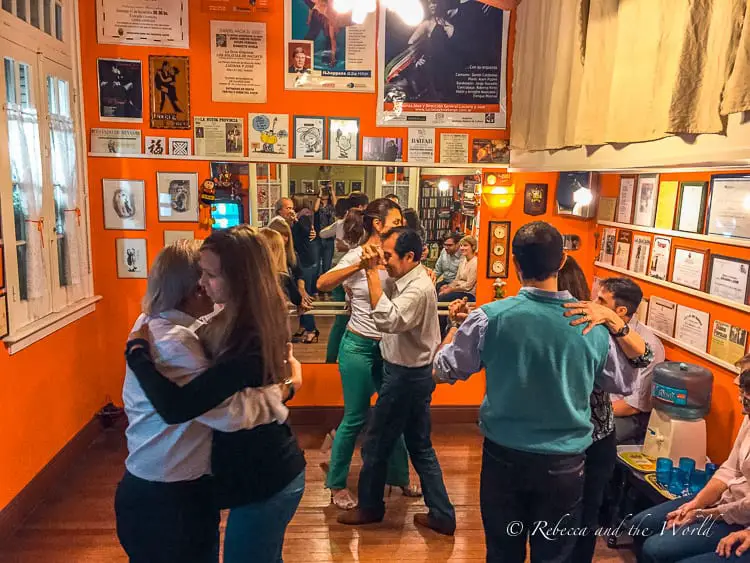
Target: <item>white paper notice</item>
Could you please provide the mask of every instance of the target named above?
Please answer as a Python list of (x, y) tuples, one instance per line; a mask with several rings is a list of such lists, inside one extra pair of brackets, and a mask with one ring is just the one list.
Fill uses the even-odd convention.
[(435, 130), (432, 128), (408, 128), (408, 149), (407, 158), (408, 162), (419, 163), (427, 163), (431, 164), (435, 162)]
[(676, 316), (677, 305), (673, 302), (654, 296), (652, 297), (649, 304), (647, 325), (652, 328), (670, 337), (674, 336), (674, 331)]
[(709, 313), (693, 309), (682, 305), (678, 305), (676, 326), (675, 333), (675, 338), (688, 345), (701, 351), (705, 352), (707, 348), (707, 343), (709, 332)]
[(454, 134), (444, 133), (440, 135), (440, 156), (439, 158), (441, 163), (468, 163), (469, 159), (469, 138), (468, 134)]
[(188, 49), (189, 45), (189, 33), (188, 4), (187, 0), (97, 0), (97, 43), (110, 44), (139, 45), (154, 45)]
[(266, 31), (266, 24), (257, 22), (225, 21), (211, 21), (211, 49), (212, 101), (262, 103), (267, 102)]
[(244, 126), (242, 118), (202, 117), (195, 116), (194, 120), (195, 156), (244, 156)]
[(112, 129), (92, 128), (90, 150), (94, 153), (129, 154), (140, 154), (142, 151), (141, 146), (142, 142), (141, 131), (134, 129)]

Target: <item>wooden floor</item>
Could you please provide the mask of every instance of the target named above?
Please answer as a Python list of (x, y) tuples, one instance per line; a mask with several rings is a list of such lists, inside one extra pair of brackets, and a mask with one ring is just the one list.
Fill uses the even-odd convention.
[[(425, 511), (422, 500), (403, 498), (398, 491), (389, 497), (386, 520), (381, 524), (360, 528), (345, 527), (336, 523), (337, 510), (329, 504), (329, 492), (323, 488), (324, 473), (319, 465), (329, 457), (319, 451), (325, 432), (302, 428), (297, 430), (308, 459), (307, 487), (300, 507), (287, 532), (284, 553), (286, 563), (332, 561), (341, 562), (364, 561), (384, 561), (475, 562), (484, 561), (485, 550), (478, 499), (481, 439), (474, 424), (435, 427), (433, 437), (445, 476), (446, 485), (457, 512), (458, 526), (455, 538), (448, 538), (414, 528), (412, 514)], [(0, 549), (0, 563), (50, 563), (127, 562), (116, 537), (113, 498), (116, 485), (122, 473), (126, 452), (122, 428), (109, 430), (90, 447), (89, 453), (11, 540)], [(595, 560), (610, 563), (622, 562), (631, 563), (635, 560), (627, 549), (611, 550), (600, 542)], [(353, 465), (353, 474), (359, 471), (358, 458)]]

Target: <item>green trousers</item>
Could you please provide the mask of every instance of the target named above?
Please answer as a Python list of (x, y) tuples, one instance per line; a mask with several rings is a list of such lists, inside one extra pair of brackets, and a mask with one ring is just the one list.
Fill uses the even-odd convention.
[[(336, 363), (339, 352), (340, 345), (348, 323), (349, 315), (337, 315), (330, 330), (329, 335), (326, 353), (326, 363)], [(344, 288), (340, 285), (332, 290), (331, 294), (334, 301), (341, 302), (345, 302), (346, 296)]]
[[(336, 432), (331, 452), (330, 466), (325, 487), (336, 490), (346, 488), (349, 470), (357, 438), (366, 423), (372, 395), (380, 388), (382, 377), (382, 359), (379, 347), (379, 342), (359, 336), (347, 330), (342, 339), (339, 354), (339, 369), (342, 382), (344, 401), (344, 416)], [(408, 453), (402, 435), (389, 459), (387, 478), (387, 484), (405, 488), (409, 483)]]

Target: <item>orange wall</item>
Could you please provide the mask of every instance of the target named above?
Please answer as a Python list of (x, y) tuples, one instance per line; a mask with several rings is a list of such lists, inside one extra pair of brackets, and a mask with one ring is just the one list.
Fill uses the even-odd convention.
[[(681, 348), (665, 343), (667, 359), (677, 361), (685, 361), (703, 366), (714, 373), (714, 383), (711, 410), (706, 419), (709, 439), (708, 456), (722, 461), (727, 457), (742, 420), (741, 408), (737, 398), (737, 386), (733, 384), (734, 374)], [(642, 288), (646, 299), (654, 295), (700, 310), (709, 312), (711, 324), (715, 320), (721, 320), (750, 330), (750, 314), (716, 303), (688, 295), (662, 286), (639, 280), (635, 280)], [(748, 254), (747, 248), (712, 243), (673, 236), (672, 244), (697, 249), (707, 249), (714, 253), (730, 256), (747, 258)], [(711, 172), (660, 174), (660, 181), (701, 181), (710, 182)], [(617, 197), (619, 190), (619, 174), (603, 174), (602, 179), (602, 196)], [(595, 267), (595, 275), (603, 278), (618, 274), (602, 268)], [(638, 228), (633, 226), (632, 230), (638, 233)], [(648, 232), (639, 234), (649, 236)]]
[[(144, 91), (144, 124), (124, 123), (122, 127), (141, 128), (143, 137), (153, 135), (169, 137), (192, 136), (192, 131), (151, 130), (148, 125), (148, 55), (166, 53), (190, 57), (191, 90), (190, 103), (192, 116), (246, 117), (249, 112), (293, 113), (359, 117), (362, 136), (401, 136), (406, 148), (407, 128), (379, 128), (375, 126), (376, 94), (284, 91), (283, 28), (283, 2), (275, 2), (268, 13), (259, 13), (251, 18), (224, 16), (215, 19), (248, 19), (267, 22), (268, 104), (218, 103), (211, 101), (210, 70), (209, 17), (199, 9), (199, 2), (191, 2), (190, 23), (191, 48), (187, 51), (162, 48), (101, 45), (96, 42), (94, 2), (80, 3), (80, 19), (83, 74), (83, 92), (87, 128), (120, 126), (98, 120), (96, 65), (97, 57), (140, 59), (142, 63)], [(158, 223), (156, 200), (156, 171), (198, 172), (201, 180), (208, 176), (209, 162), (122, 158), (90, 158), (88, 163), (91, 210), (92, 246), (96, 291), (105, 297), (107, 329), (102, 336), (104, 347), (111, 359), (106, 376), (106, 388), (114, 396), (118, 397), (125, 366), (120, 353), (129, 328), (140, 310), (139, 302), (145, 288), (145, 280), (117, 280), (115, 266), (115, 238), (148, 238), (148, 260), (153, 259), (163, 245), (163, 230), (195, 229), (197, 238), (204, 238), (208, 233), (199, 229), (197, 224)], [(103, 230), (101, 182), (103, 178), (145, 179), (147, 232)], [(343, 404), (337, 368), (333, 365), (309, 364), (305, 366), (305, 384), (295, 400), (297, 406), (333, 406)], [(479, 404), (483, 390), (481, 380), (436, 392), (435, 404)], [(507, 138), (509, 132), (498, 130), (467, 131), (471, 138)], [(437, 140), (442, 130), (436, 130)]]
[(0, 347), (0, 373), (3, 377), (3, 388), (0, 399), (0, 460), (0, 511), (6, 506), (50, 460), (92, 417), (106, 401), (105, 380), (110, 374), (105, 366), (116, 356), (120, 356), (122, 347), (104, 352), (101, 336), (107, 315), (99, 306), (96, 311), (12, 356), (8, 355), (5, 347)]

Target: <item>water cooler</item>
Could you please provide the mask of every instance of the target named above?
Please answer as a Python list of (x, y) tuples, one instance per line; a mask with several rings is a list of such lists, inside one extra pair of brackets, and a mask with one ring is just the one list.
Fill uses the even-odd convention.
[(705, 466), (706, 454), (706, 426), (704, 417), (710, 409), (713, 375), (709, 370), (693, 364), (678, 362), (664, 362), (654, 366), (652, 392), (652, 411), (647, 430), (642, 452), (651, 458), (668, 457), (677, 465), (681, 457), (693, 458), (696, 462), (696, 468), (703, 470)]

